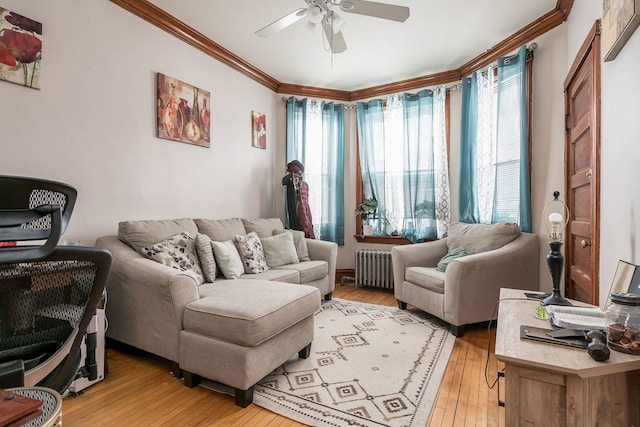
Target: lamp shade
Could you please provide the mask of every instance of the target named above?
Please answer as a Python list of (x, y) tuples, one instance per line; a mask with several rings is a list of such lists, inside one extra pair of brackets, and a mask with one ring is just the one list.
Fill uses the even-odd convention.
[(307, 17), (309, 22), (316, 24), (321, 22), (323, 18), (325, 13), (323, 9), (319, 6), (314, 4), (309, 5), (309, 6), (307, 10)]
[(547, 203), (544, 209), (543, 216), (546, 227), (549, 233), (549, 241), (563, 241), (563, 232), (568, 222), (569, 216), (568, 208), (564, 202), (559, 199), (559, 192), (555, 190), (553, 199)]

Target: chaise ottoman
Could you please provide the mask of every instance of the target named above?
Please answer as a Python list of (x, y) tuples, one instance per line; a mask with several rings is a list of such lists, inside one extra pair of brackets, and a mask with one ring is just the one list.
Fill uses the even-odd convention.
[(183, 371), (186, 386), (195, 387), (202, 377), (233, 387), (235, 391), (235, 401), (238, 406), (245, 407), (252, 402), (254, 385), (298, 352), (299, 357), (305, 358), (309, 356), (314, 332), (314, 315), (320, 308), (321, 295), (316, 287), (253, 279), (239, 279), (221, 282), (218, 286), (207, 288), (208, 294), (186, 306), (183, 318), (183, 329), (180, 333), (180, 367)]

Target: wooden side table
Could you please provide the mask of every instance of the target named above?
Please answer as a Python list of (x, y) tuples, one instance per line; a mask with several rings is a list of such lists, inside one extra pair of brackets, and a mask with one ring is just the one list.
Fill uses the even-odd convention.
[(551, 329), (549, 322), (536, 319), (532, 316), (540, 302), (525, 299), (523, 290), (501, 289), (495, 353), (497, 359), (505, 363), (505, 425), (510, 426), (530, 426), (535, 425), (588, 427), (597, 425), (618, 426), (640, 425), (640, 406), (637, 401), (640, 394), (640, 357), (611, 350), (610, 360), (603, 362), (597, 362), (591, 359), (585, 350), (520, 339), (520, 325), (525, 325)]
[(41, 409), (42, 414), (35, 418), (31, 419), (27, 416), (22, 418), (28, 420), (25, 424), (19, 420), (11, 424), (11, 426), (32, 427), (58, 427), (62, 426), (62, 399), (59, 393), (53, 389), (35, 386), (37, 387), (23, 387), (7, 389), (13, 393), (39, 400), (43, 402)]

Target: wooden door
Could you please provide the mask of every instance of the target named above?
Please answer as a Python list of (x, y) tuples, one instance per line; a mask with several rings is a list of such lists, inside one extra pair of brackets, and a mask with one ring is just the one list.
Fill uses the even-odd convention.
[(599, 298), (599, 225), (600, 125), (600, 21), (596, 21), (577, 55), (566, 79), (564, 92), (566, 121), (565, 156), (565, 199), (570, 211), (570, 219), (565, 234), (565, 293), (567, 297), (597, 305)]

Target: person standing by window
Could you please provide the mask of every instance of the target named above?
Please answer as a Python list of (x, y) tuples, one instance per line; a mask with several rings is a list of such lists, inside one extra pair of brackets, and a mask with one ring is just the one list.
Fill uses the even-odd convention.
[(287, 164), (287, 173), (282, 180), (282, 185), (286, 187), (287, 192), (286, 197), (288, 222), (289, 228), (305, 232), (305, 237), (315, 239), (311, 212), (308, 201), (309, 191), (308, 184), (302, 178), (304, 171), (304, 166), (299, 160), (294, 160)]

